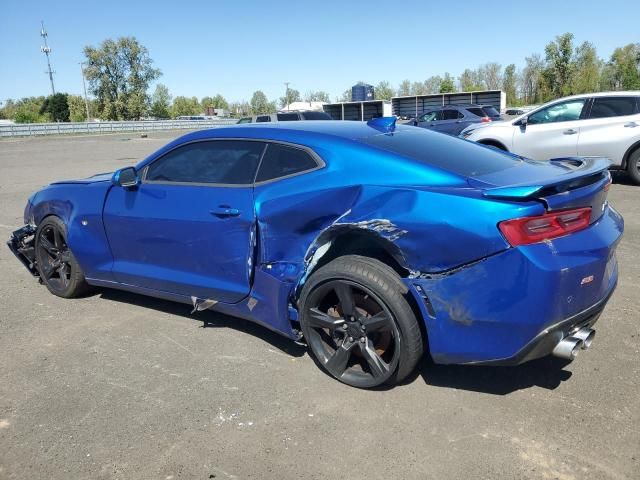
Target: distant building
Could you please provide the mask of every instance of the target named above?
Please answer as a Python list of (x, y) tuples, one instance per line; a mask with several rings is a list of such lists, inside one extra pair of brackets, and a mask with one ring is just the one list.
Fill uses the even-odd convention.
[(289, 104), (288, 109), (287, 106), (280, 109), (279, 112), (286, 112), (287, 110), (306, 111), (323, 111), (323, 106), (325, 102), (314, 101), (310, 102), (300, 101), (296, 101), (298, 102), (293, 102)]

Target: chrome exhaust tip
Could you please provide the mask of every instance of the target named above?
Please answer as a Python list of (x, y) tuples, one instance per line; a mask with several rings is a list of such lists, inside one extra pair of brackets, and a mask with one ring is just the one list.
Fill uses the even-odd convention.
[(563, 359), (572, 360), (576, 357), (580, 349), (586, 347), (583, 347), (584, 342), (580, 339), (572, 336), (563, 339), (558, 343), (552, 352), (553, 355)]
[(581, 329), (572, 335), (572, 337), (577, 339), (582, 340), (582, 349), (586, 349), (589, 348), (595, 336), (595, 330), (586, 327)]

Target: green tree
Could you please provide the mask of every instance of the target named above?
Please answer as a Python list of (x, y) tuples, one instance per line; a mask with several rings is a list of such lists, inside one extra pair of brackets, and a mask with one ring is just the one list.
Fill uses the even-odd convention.
[(397, 95), (400, 96), (407, 96), (411, 95), (411, 81), (407, 79), (404, 79), (400, 84), (397, 91)]
[(265, 94), (260, 90), (253, 93), (250, 103), (252, 112), (257, 115), (262, 114), (272, 113), (275, 109), (275, 105), (271, 102), (269, 102)]
[(518, 104), (517, 97), (517, 79), (516, 68), (515, 64), (510, 64), (505, 68), (502, 83), (502, 89), (506, 95), (506, 102), (508, 106), (514, 106)]
[(463, 72), (458, 79), (460, 84), (460, 91), (467, 92), (481, 90), (483, 89), (482, 81), (481, 80), (479, 71), (466, 68)]
[(411, 83), (410, 95), (423, 95), (427, 93), (425, 86), (425, 83), (417, 81)]
[(447, 93), (454, 92), (455, 90), (455, 86), (454, 81), (450, 74), (446, 72), (443, 77), (439, 88), (439, 93)]
[(595, 92), (598, 90), (600, 83), (601, 65), (602, 63), (598, 57), (594, 45), (589, 42), (583, 42), (580, 46), (576, 48), (575, 55), (575, 71), (572, 92), (576, 94)]
[(174, 100), (171, 110), (171, 116), (175, 118), (180, 116), (197, 115), (201, 113), (200, 103), (196, 97), (177, 96)]
[(47, 114), (52, 121), (57, 122), (69, 122), (69, 108), (67, 98), (69, 96), (65, 93), (57, 93), (46, 98), (40, 109), (40, 115)]
[(616, 90), (635, 90), (640, 89), (640, 43), (633, 43), (625, 46), (615, 49), (607, 66), (607, 76), (609, 88)]
[(69, 117), (71, 122), (80, 122), (87, 121), (86, 114), (86, 107), (84, 99), (78, 95), (68, 95), (67, 99), (69, 111)]
[(525, 57), (525, 66), (521, 75), (521, 84), (524, 104), (529, 105), (542, 102), (540, 88), (542, 80), (542, 74), (544, 67), (544, 62), (539, 54), (534, 54), (529, 57)]
[(91, 93), (97, 98), (101, 116), (111, 120), (136, 119), (145, 115), (148, 104), (147, 91), (150, 83), (161, 75), (161, 71), (153, 67), (153, 62), (149, 55), (147, 48), (140, 44), (135, 37), (122, 37), (115, 40), (107, 39), (98, 47), (86, 46), (84, 50), (86, 66), (85, 71)]
[[(437, 76), (432, 76), (428, 78), (424, 81), (421, 94), (431, 94), (442, 93), (440, 89), (441, 89), (441, 85), (443, 81), (442, 77), (435, 75)], [(453, 81), (451, 78), (451, 83), (453, 86)], [(452, 85), (452, 92), (454, 88)]]
[(38, 123), (51, 121), (51, 117), (47, 112), (41, 113), (45, 99), (44, 95), (39, 97), (25, 97), (15, 102), (11, 107), (11, 118), (17, 123)]
[(170, 118), (171, 114), (171, 105), (172, 97), (168, 88), (163, 84), (157, 84), (157, 85), (151, 97), (151, 102), (150, 115), (156, 118)]
[(288, 97), (286, 96), (280, 97), (278, 101), (280, 108), (284, 108), (288, 105), (294, 102), (298, 102), (302, 101), (302, 99), (299, 91), (295, 89), (290, 88), (288, 91)]
[(306, 102), (319, 102), (330, 103), (330, 97), (328, 93), (319, 89), (318, 91), (309, 91), (305, 93), (304, 100)]
[(390, 100), (394, 95), (394, 90), (389, 81), (381, 81), (374, 87), (375, 100)]
[(348, 102), (352, 101), (352, 92), (351, 88), (350, 88), (346, 90), (338, 97), (336, 99), (337, 102)]
[(501, 89), (502, 85), (502, 68), (501, 64), (494, 62), (489, 62), (479, 67), (479, 71), (481, 76), (481, 80), (484, 84), (485, 88), (489, 90), (496, 90)]
[(575, 70), (575, 64), (573, 60), (573, 39), (574, 37), (572, 33), (566, 33), (557, 36), (555, 41), (550, 42), (545, 48), (546, 66), (543, 72), (544, 86), (544, 96), (548, 99), (552, 97), (559, 97), (568, 95), (572, 93), (573, 87), (572, 83)]

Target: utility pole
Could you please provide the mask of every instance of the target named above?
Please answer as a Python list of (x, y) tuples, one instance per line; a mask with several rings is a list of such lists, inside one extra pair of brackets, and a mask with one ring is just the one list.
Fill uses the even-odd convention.
[(51, 51), (51, 47), (48, 47), (47, 40), (48, 35), (44, 27), (43, 21), (41, 21), (42, 28), (40, 34), (43, 38), (44, 42), (44, 46), (41, 46), (41, 51), (46, 55), (48, 67), (48, 73), (51, 85), (52, 93), (55, 96), (55, 90), (53, 78), (53, 73), (50, 62), (49, 55)]
[(284, 83), (286, 87), (286, 97), (287, 111), (289, 111), (289, 86), (290, 82), (284, 82)]
[(86, 121), (89, 122), (90, 120), (89, 105), (87, 97), (86, 85), (85, 81), (84, 68), (83, 69), (84, 62), (78, 62), (81, 67), (81, 71), (83, 84), (84, 96), (86, 111)]

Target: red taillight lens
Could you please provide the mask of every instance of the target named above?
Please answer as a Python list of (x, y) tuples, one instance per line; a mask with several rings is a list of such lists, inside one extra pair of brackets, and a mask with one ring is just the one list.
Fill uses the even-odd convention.
[(498, 227), (506, 239), (512, 246), (525, 245), (531, 244), (563, 236), (583, 229), (589, 226), (591, 214), (591, 207), (547, 213), (543, 215), (507, 220), (499, 223)]
[(491, 119), (488, 117), (482, 117), (480, 121), (480, 123), (484, 123), (491, 122)]

